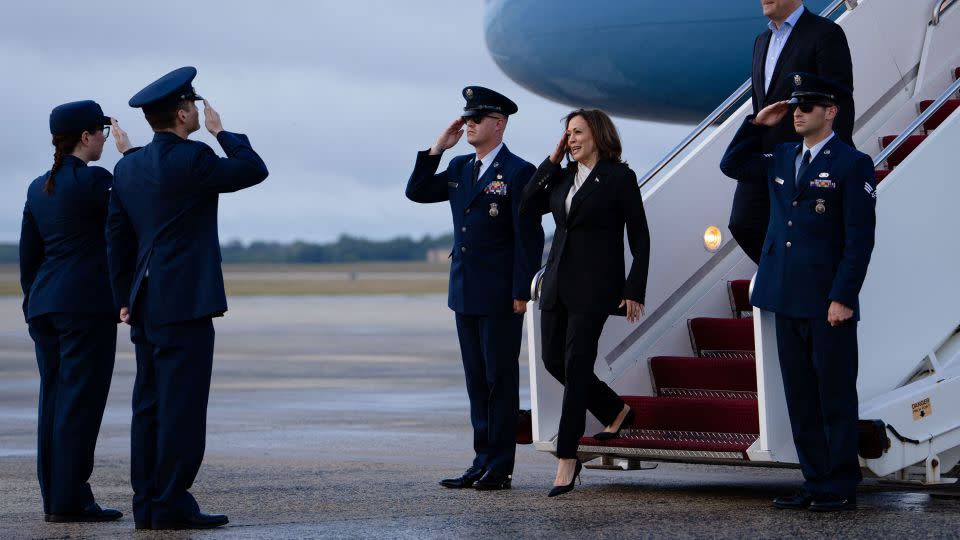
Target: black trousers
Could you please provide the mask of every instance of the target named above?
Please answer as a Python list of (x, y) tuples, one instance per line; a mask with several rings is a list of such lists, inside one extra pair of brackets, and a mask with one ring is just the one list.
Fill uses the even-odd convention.
[(558, 458), (571, 459), (577, 457), (577, 449), (585, 428), (585, 417), (587, 409), (604, 425), (612, 424), (624, 407), (624, 401), (607, 385), (594, 374), (599, 338), (608, 315), (569, 312), (559, 300), (554, 310), (541, 311), (541, 351), (545, 366), (549, 373), (564, 386), (564, 392), (557, 444), (557, 454)]
[(776, 322), (778, 348), (787, 404), (794, 440), (805, 481), (804, 489), (811, 494), (832, 494), (846, 498), (855, 498), (857, 484), (862, 480), (858, 459), (858, 402), (856, 384), (858, 366), (857, 325), (854, 320), (832, 328), (825, 319), (800, 319), (777, 315)]
[(508, 475), (514, 471), (519, 402), (519, 356), (522, 334), (523, 316), (510, 313), (494, 315), (468, 315), (456, 313), (456, 322), (470, 406), (471, 422), (474, 434), (473, 443), (475, 453), (474, 466)]
[(206, 420), (213, 357), (215, 333), (211, 318), (206, 318), (156, 326), (142, 316), (147, 312), (148, 294), (141, 294), (130, 338), (135, 345), (137, 370), (132, 399), (133, 415), (131, 430), (131, 481), (134, 492), (133, 507), (135, 523), (144, 525), (161, 521), (174, 521), (198, 513), (200, 507), (188, 490), (197, 476), (205, 450)]
[(744, 251), (758, 265), (765, 238), (770, 216), (769, 188), (766, 183), (754, 184), (746, 182), (738, 182), (735, 193), (728, 227), (733, 237)]
[(115, 360), (117, 321), (114, 315), (53, 313), (34, 318), (29, 323), (29, 333), (34, 342), (40, 377), (38, 417), (37, 471), (45, 513), (76, 513), (95, 502), (88, 480), (92, 474), (96, 443), (110, 387)]

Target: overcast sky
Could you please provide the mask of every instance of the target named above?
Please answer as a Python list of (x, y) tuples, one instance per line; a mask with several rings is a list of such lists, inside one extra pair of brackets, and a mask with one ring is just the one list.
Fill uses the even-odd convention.
[[(491, 87), (515, 99), (521, 111), (510, 122), (505, 140), (513, 152), (536, 164), (553, 149), (569, 106), (547, 101), (511, 82), (490, 59), (483, 39), (483, 0), (209, 1), (181, 4), (112, 0), (83, 2), (18, 2), (5, 6), (0, 23), (0, 98), (5, 122), (0, 147), (0, 242), (17, 241), (26, 187), (32, 179), (48, 170), (53, 159), (47, 120), (52, 106), (69, 101), (93, 98), (128, 131), (135, 145), (147, 143), (152, 135), (140, 111), (125, 105), (136, 91), (173, 68), (192, 64), (200, 70), (194, 87), (221, 112), (225, 129), (247, 134), (270, 168), (270, 177), (260, 186), (220, 198), (220, 239), (329, 241), (344, 233), (380, 239), (401, 235), (439, 234), (452, 229), (448, 205), (416, 205), (402, 195), (417, 151), (431, 145), (440, 131), (462, 110), (461, 88), (471, 83)], [(616, 118), (624, 143), (624, 157), (640, 175), (689, 131), (690, 126), (670, 126)], [(98, 164), (111, 170), (119, 157), (111, 138)], [(464, 138), (444, 159), (471, 151)], [(213, 138), (204, 130), (193, 135), (223, 153)]]

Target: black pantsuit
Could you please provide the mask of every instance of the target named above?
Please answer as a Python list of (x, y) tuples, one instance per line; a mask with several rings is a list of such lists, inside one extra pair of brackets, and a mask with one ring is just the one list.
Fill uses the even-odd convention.
[(29, 333), (34, 342), (41, 381), (38, 414), (37, 470), (45, 514), (66, 514), (78, 512), (95, 502), (88, 480), (92, 474), (96, 442), (111, 383), (118, 323), (109, 315), (50, 313), (32, 319), (29, 324)]
[[(574, 182), (576, 164), (564, 169), (548, 160), (543, 162), (524, 191), (521, 213), (553, 213), (557, 226), (542, 283), (540, 299), (543, 361), (547, 369), (565, 387), (557, 445), (557, 455), (561, 458), (575, 458), (579, 441), (585, 430), (585, 414), (588, 409), (605, 425), (614, 422), (625, 403), (593, 373), (599, 338), (608, 315), (625, 315), (625, 308), (618, 307), (622, 299), (644, 302), (649, 254), (649, 233), (636, 176), (625, 164), (604, 160), (598, 162), (572, 199), (569, 213), (564, 202)], [(623, 234), (625, 226), (633, 259), (629, 274), (625, 275)]]
[(564, 418), (559, 427), (557, 455), (562, 458), (575, 458), (579, 439), (585, 431), (585, 411), (589, 410), (604, 425), (613, 424), (625, 403), (611, 388), (600, 380), (594, 372), (598, 341), (608, 315), (600, 314), (568, 312), (562, 304), (554, 310), (541, 312), (542, 354), (547, 371), (565, 387), (562, 408)]

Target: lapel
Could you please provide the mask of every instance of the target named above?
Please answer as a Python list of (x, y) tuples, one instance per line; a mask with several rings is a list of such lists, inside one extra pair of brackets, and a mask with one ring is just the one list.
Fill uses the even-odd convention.
[[(496, 156), (487, 156), (487, 159), (493, 159), (493, 161), (478, 180), (476, 186), (472, 186), (468, 191), (470, 193), (468, 205), (472, 203), (483, 191), (487, 186), (491, 182), (500, 175), (504, 167), (504, 162), (509, 153), (507, 146), (504, 144)], [(469, 161), (469, 172), (468, 187), (472, 182), (472, 176), (475, 157)]]
[(757, 98), (757, 112), (764, 107), (766, 98), (765, 79), (765, 62), (770, 40), (772, 37), (772, 32), (768, 29), (757, 39), (757, 48), (754, 52), (753, 73), (753, 82), (752, 80), (754, 94)]
[(575, 174), (570, 174), (568, 170), (564, 168), (561, 173), (561, 178), (551, 190), (550, 198), (550, 205), (555, 217), (558, 226), (565, 226), (567, 221), (567, 215), (565, 201), (567, 195), (573, 183)]
[(835, 133), (833, 138), (823, 147), (807, 168), (803, 176), (798, 179), (798, 190), (795, 197), (801, 196), (809, 186), (810, 181), (820, 173), (829, 171), (836, 149), (834, 148), (835, 142), (839, 140)]
[[(588, 197), (599, 188), (599, 186), (603, 183), (606, 169), (606, 161), (598, 161), (580, 188), (575, 194), (571, 202), (570, 211), (567, 217), (569, 222), (574, 215), (584, 199)], [(566, 196), (566, 192), (564, 192), (564, 197)]]
[(783, 189), (786, 196), (786, 200), (793, 200), (796, 196), (798, 191), (796, 181), (796, 158), (802, 148), (802, 143), (798, 143), (791, 152), (788, 152), (788, 158), (786, 166), (788, 174), (784, 175), (784, 184)]
[[(781, 78), (781, 73), (788, 57), (792, 54), (795, 48), (793, 45), (800, 39), (798, 35), (805, 26), (807, 17), (810, 16), (808, 8), (804, 8), (804, 10), (798, 19), (787, 40), (783, 47), (777, 61), (771, 81), (771, 91), (775, 85), (777, 85)], [(791, 84), (788, 80), (785, 84)]]

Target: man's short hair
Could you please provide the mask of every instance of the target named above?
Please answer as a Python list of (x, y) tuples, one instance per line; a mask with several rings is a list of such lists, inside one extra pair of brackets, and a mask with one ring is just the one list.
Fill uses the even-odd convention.
[(179, 100), (147, 106), (143, 108), (144, 115), (148, 123), (154, 131), (174, 128), (176, 125), (177, 112), (181, 110), (187, 111), (189, 100)]

